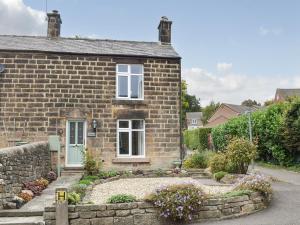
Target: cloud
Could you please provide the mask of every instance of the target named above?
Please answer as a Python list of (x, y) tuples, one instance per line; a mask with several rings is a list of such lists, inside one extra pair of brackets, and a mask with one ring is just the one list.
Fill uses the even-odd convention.
[(263, 26), (260, 26), (259, 29), (259, 34), (263, 36), (271, 35), (275, 35), (276, 36), (280, 35), (283, 31), (281, 28), (267, 28)]
[(235, 104), (239, 104), (246, 99), (253, 99), (262, 103), (267, 100), (274, 98), (276, 88), (300, 88), (300, 76), (274, 76), (270, 77), (266, 76), (253, 76), (231, 73), (227, 73), (213, 74), (201, 68), (183, 69), (183, 78), (187, 81), (189, 94), (195, 95), (200, 98), (202, 106), (208, 105), (210, 101), (222, 102)]
[(46, 21), (46, 16), (44, 12), (37, 10), (33, 9), (30, 7), (24, 4), (23, 0), (0, 0), (0, 34), (28, 35), (46, 35), (47, 24)]
[(232, 66), (232, 63), (218, 63), (217, 66), (217, 70), (220, 72), (226, 72), (230, 70), (231, 70)]

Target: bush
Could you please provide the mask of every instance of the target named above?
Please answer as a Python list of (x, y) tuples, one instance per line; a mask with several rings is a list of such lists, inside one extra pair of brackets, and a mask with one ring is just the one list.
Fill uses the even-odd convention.
[(111, 171), (101, 171), (98, 173), (98, 177), (101, 179), (106, 179), (112, 177), (114, 177), (118, 175), (118, 172), (114, 170), (109, 170)]
[(254, 160), (256, 156), (256, 146), (254, 145), (249, 141), (243, 138), (235, 138), (230, 141), (230, 142), (226, 149), (226, 153), (225, 153), (229, 163), (235, 167), (236, 169), (236, 173), (242, 174), (246, 174), (248, 169), (249, 163), (250, 165), (251, 160)]
[(197, 128), (199, 129), (188, 130), (184, 131), (184, 144), (190, 149), (195, 149), (202, 150), (209, 149), (208, 138), (211, 131), (211, 128)]
[(42, 187), (40, 188), (44, 189), (49, 185), (49, 181), (43, 178), (39, 178), (41, 179), (37, 179), (35, 182), (36, 185)]
[(114, 195), (110, 197), (107, 201), (107, 203), (127, 203), (134, 202), (136, 201), (136, 197), (132, 195), (124, 194), (116, 194), (118, 195)]
[(216, 173), (215, 172), (213, 176), (216, 181), (220, 181), (224, 176), (228, 174), (229, 173), (222, 171), (220, 171)]
[(146, 198), (147, 201), (151, 201), (155, 206), (159, 207), (160, 215), (165, 218), (169, 218), (173, 220), (191, 220), (194, 213), (198, 211), (202, 204), (205, 197), (204, 192), (199, 188), (191, 184), (183, 184), (179, 185), (173, 185), (162, 188), (156, 190), (156, 192)]
[(234, 188), (234, 190), (248, 190), (257, 191), (263, 194), (264, 195), (270, 200), (273, 192), (271, 185), (271, 184), (267, 179), (267, 178), (262, 175), (256, 174), (254, 175), (248, 175), (241, 179), (237, 182)]
[(79, 194), (75, 192), (71, 192), (69, 193), (68, 194), (68, 204), (75, 205), (79, 203), (81, 199), (80, 194)]
[(87, 187), (87, 185), (85, 184), (76, 184), (72, 186), (70, 190), (72, 191), (70, 192), (75, 192), (79, 194), (81, 197), (82, 199), (85, 194)]
[(98, 173), (101, 167), (101, 162), (95, 160), (93, 155), (86, 150), (84, 153), (84, 168), (88, 176), (89, 175), (94, 175)]
[(209, 166), (213, 174), (222, 171), (227, 171), (227, 162), (226, 155), (223, 153), (218, 153), (214, 155), (213, 155), (209, 161)]
[(183, 167), (187, 169), (190, 168), (207, 168), (209, 163), (210, 158), (212, 157), (214, 153), (211, 151), (200, 151), (193, 154), (189, 157), (183, 162)]
[(25, 202), (30, 202), (28, 201), (32, 200), (32, 196), (29, 194), (25, 192), (22, 192), (18, 194), (18, 197), (22, 198), (24, 201)]
[(50, 183), (51, 182), (57, 179), (57, 176), (55, 172), (51, 171), (47, 174), (47, 179)]

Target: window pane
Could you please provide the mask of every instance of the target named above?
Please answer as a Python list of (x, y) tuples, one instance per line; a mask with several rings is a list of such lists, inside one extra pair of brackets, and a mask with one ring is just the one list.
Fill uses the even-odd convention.
[(119, 72), (123, 72), (127, 73), (128, 71), (128, 65), (118, 65), (118, 67), (117, 71)]
[(142, 74), (142, 73), (143, 69), (142, 71), (143, 67), (142, 65), (131, 65), (131, 73), (134, 74)]
[(128, 77), (126, 76), (118, 76), (118, 97), (128, 97)]
[(143, 80), (142, 82), (142, 77), (141, 75), (137, 76), (139, 75), (132, 75), (131, 78), (131, 98), (142, 98), (143, 87), (142, 86)]
[(129, 128), (129, 121), (119, 121), (119, 128)]
[(143, 120), (132, 120), (132, 129), (143, 129)]
[(69, 126), (70, 130), (69, 128), (70, 132), (69, 130), (70, 134), (69, 135), (70, 141), (69, 139), (71, 145), (72, 144), (76, 144), (75, 141), (76, 124), (75, 122), (70, 122), (69, 124), (70, 128)]
[(128, 155), (129, 153), (129, 133), (127, 132), (119, 132), (119, 154), (122, 155)]
[(84, 126), (84, 123), (82, 122), (78, 122), (78, 135), (77, 144), (83, 144), (83, 138), (84, 128), (83, 130)]
[(132, 155), (136, 156), (139, 155), (143, 155), (144, 153), (144, 131), (132, 131)]

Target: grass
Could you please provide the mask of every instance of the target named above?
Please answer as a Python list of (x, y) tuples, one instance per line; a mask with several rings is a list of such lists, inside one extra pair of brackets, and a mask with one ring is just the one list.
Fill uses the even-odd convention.
[(268, 168), (275, 169), (284, 169), (286, 170), (300, 173), (300, 164), (295, 165), (286, 167), (284, 166), (276, 165), (271, 163), (265, 162), (257, 162), (257, 165)]

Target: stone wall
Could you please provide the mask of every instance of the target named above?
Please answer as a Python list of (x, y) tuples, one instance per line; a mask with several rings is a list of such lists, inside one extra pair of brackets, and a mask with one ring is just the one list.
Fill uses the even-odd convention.
[[(133, 167), (146, 168), (169, 168), (173, 160), (180, 159), (180, 121), (179, 117), (180, 105), (180, 59), (141, 58), (100, 56), (51, 53), (6, 52), (0, 51), (0, 63), (5, 65), (5, 72), (1, 73), (0, 78), (0, 143), (7, 136), (11, 139), (21, 139), (27, 141), (46, 140), (49, 134), (60, 134), (62, 145), (66, 143), (66, 120), (71, 119), (82, 119), (87, 122), (87, 126), (91, 129), (91, 123), (93, 119), (97, 120), (99, 125), (96, 136), (87, 138), (87, 148), (92, 151), (94, 155), (104, 160), (104, 167), (113, 167), (123, 169), (128, 169)], [(146, 135), (146, 160), (127, 162), (115, 160), (116, 156), (116, 124), (118, 118), (134, 119), (135, 116), (142, 117), (136, 119), (145, 119)], [(116, 63), (144, 64), (144, 101), (124, 101), (116, 100)], [(62, 165), (65, 161), (65, 149), (62, 149)]]
[[(70, 225), (166, 225), (166, 224), (170, 225), (175, 224), (159, 217), (157, 210), (152, 204), (144, 202), (137, 202), (135, 203), (109, 204), (99, 205), (85, 205), (69, 206), (69, 221)], [(264, 203), (265, 200), (263, 196), (258, 193), (252, 193), (250, 196), (246, 195), (236, 197), (213, 199), (207, 199), (199, 212), (194, 216), (194, 222), (200, 222), (204, 220), (215, 219), (222, 219), (246, 215), (263, 209), (266, 207)], [(55, 225), (55, 207), (46, 207), (44, 214), (44, 220), (47, 225)]]
[(35, 142), (37, 143), (28, 144), (20, 146), (0, 149), (0, 209), (7, 207), (9, 202), (21, 191), (23, 185), (21, 184), (24, 182), (32, 181), (41, 177), (45, 177), (50, 170), (50, 154), (47, 142)]

